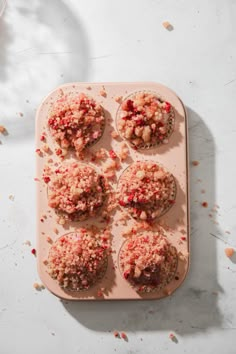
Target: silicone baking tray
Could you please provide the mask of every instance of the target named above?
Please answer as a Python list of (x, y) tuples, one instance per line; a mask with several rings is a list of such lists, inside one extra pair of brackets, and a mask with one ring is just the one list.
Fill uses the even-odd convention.
[[(166, 230), (167, 238), (176, 247), (178, 254), (178, 264), (175, 278), (162, 290), (149, 293), (137, 293), (121, 275), (118, 264), (118, 256), (120, 248), (124, 240), (121, 233), (133, 222), (132, 218), (127, 221), (127, 226), (121, 225), (118, 221), (121, 212), (120, 208), (115, 209), (111, 220), (112, 246), (115, 251), (109, 259), (107, 271), (104, 278), (88, 291), (64, 291), (49, 275), (44, 262), (48, 255), (50, 245), (47, 241), (47, 236), (51, 237), (54, 241), (59, 237), (73, 231), (82, 226), (97, 223), (95, 219), (79, 222), (71, 222), (65, 226), (56, 224), (57, 217), (53, 210), (48, 207), (47, 200), (47, 186), (41, 178), (43, 170), (49, 158), (56, 162), (61, 163), (59, 158), (55, 153), (56, 144), (47, 132), (47, 142), (52, 152), (50, 156), (44, 153), (40, 155), (36, 154), (37, 186), (37, 262), (39, 275), (43, 283), (54, 295), (67, 300), (126, 300), (159, 299), (170, 295), (184, 282), (189, 266), (189, 202), (188, 179), (188, 135), (186, 111), (182, 102), (172, 90), (160, 84), (151, 82), (129, 83), (75, 83), (64, 84), (51, 92), (43, 101), (37, 110), (36, 119), (36, 148), (40, 149), (43, 144), (40, 138), (43, 132), (47, 131), (47, 120), (51, 104), (63, 94), (74, 92), (84, 93), (93, 98), (101, 104), (105, 112), (106, 120), (106, 126), (102, 138), (90, 150), (95, 151), (102, 147), (108, 150), (119, 150), (122, 139), (112, 139), (110, 134), (111, 130), (116, 130), (116, 115), (120, 105), (115, 100), (115, 96), (127, 97), (138, 91), (151, 91), (171, 104), (174, 109), (175, 117), (174, 130), (167, 144), (161, 145), (151, 149), (136, 151), (130, 147), (130, 158), (122, 164), (122, 169), (117, 172), (117, 180), (111, 185), (116, 190), (116, 183), (123, 171), (129, 166), (130, 162), (149, 160), (162, 164), (174, 175), (177, 185), (177, 192), (176, 201), (172, 208), (154, 223), (164, 226)], [(79, 161), (73, 153), (67, 159)], [(98, 296), (98, 290), (104, 288), (103, 296)], [(106, 91), (106, 97), (101, 96), (101, 90)], [(53, 232), (55, 226), (58, 230), (58, 235)], [(99, 172), (99, 167), (91, 163)]]

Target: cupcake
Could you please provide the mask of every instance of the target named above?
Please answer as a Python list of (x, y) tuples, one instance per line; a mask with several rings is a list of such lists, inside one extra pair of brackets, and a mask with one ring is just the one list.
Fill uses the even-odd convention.
[(47, 266), (49, 275), (55, 280), (57, 280), (60, 286), (65, 289), (75, 291), (82, 290), (86, 290), (92, 287), (97, 282), (102, 279), (107, 269), (108, 255), (107, 249), (109, 248), (108, 243), (109, 236), (105, 233), (101, 235), (89, 229), (79, 229), (78, 231), (70, 233), (59, 238), (56, 241), (51, 247), (49, 251)]
[(44, 180), (48, 187), (48, 205), (70, 221), (75, 221), (84, 220), (90, 217), (93, 217), (97, 215), (106, 198), (106, 184), (103, 176), (98, 174), (95, 169), (87, 165), (75, 162), (70, 163), (65, 163), (53, 171), (48, 166), (44, 171)]
[(175, 247), (172, 246), (161, 231), (155, 232), (147, 231), (138, 236), (133, 236), (124, 243), (120, 251), (119, 258), (119, 264), (122, 275), (132, 286), (137, 292), (145, 292), (158, 291), (168, 284), (173, 278), (175, 274), (177, 266), (177, 253)]
[(92, 145), (98, 141), (102, 135), (105, 124), (105, 116), (102, 108), (94, 99), (87, 96), (83, 93), (79, 94), (68, 94), (63, 96), (54, 103), (48, 117), (48, 126), (51, 134), (57, 143), (66, 151), (71, 148), (75, 150), (78, 155), (86, 148)]
[(138, 149), (150, 148), (168, 142), (168, 139), (173, 130), (174, 122), (174, 111), (170, 103), (161, 99), (152, 93), (146, 92), (139, 92), (130, 96), (125, 100), (124, 100), (119, 109), (117, 115), (117, 127), (122, 137), (128, 141), (133, 148)]
[(128, 210), (132, 216), (136, 219), (151, 221), (161, 216), (174, 204), (176, 195), (176, 187), (175, 180), (172, 174), (167, 171), (161, 166), (153, 162), (139, 162), (133, 163), (129, 168), (125, 170), (120, 179), (118, 187), (119, 191), (119, 204)]

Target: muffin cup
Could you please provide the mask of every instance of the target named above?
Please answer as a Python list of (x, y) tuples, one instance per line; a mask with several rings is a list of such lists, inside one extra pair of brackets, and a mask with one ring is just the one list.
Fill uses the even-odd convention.
[[(124, 241), (119, 251), (118, 258), (118, 260), (119, 270), (123, 279), (129, 283), (129, 284), (136, 292), (141, 293), (146, 293), (157, 292), (161, 290), (169, 284), (174, 278), (178, 265), (178, 257), (176, 248), (174, 246), (170, 245), (170, 249), (168, 252), (168, 257), (173, 257), (173, 261), (170, 265), (168, 271), (167, 276), (164, 276), (165, 269), (164, 271), (162, 268), (161, 275), (162, 281), (157, 285), (153, 285), (143, 284), (141, 283), (137, 284), (134, 280), (130, 279), (126, 279), (124, 276), (124, 269), (121, 263), (121, 257), (125, 247), (130, 241), (130, 239), (126, 239), (128, 240)], [(135, 237), (141, 237), (142, 235), (140, 234), (136, 236)], [(148, 234), (146, 231), (144, 235)]]
[(159, 140), (154, 143), (152, 142), (148, 143), (144, 143), (144, 142), (138, 146), (132, 143), (129, 139), (125, 138), (124, 134), (121, 132), (118, 126), (118, 122), (120, 118), (120, 115), (122, 111), (121, 107), (123, 102), (129, 99), (135, 98), (134, 97), (134, 96), (140, 93), (142, 93), (153, 94), (157, 99), (161, 101), (165, 101), (163, 97), (159, 97), (161, 96), (155, 92), (153, 92), (148, 90), (145, 90), (141, 91), (137, 91), (132, 93), (124, 98), (123, 101), (120, 105), (116, 113), (116, 129), (119, 134), (133, 149), (138, 150), (146, 150), (154, 148), (156, 148), (161, 145), (165, 144), (165, 140), (170, 138), (170, 137), (174, 130), (175, 122), (175, 112), (172, 106), (171, 106), (169, 119), (168, 124), (168, 129), (166, 134), (162, 141)]
[[(100, 214), (108, 197), (105, 192), (108, 191), (108, 187), (106, 183), (106, 181), (103, 177), (102, 182), (102, 191), (104, 195), (103, 201), (102, 205), (94, 210), (94, 211), (91, 215), (88, 211), (84, 212), (75, 212), (71, 214), (59, 209), (60, 208), (52, 208), (55, 212), (58, 217), (62, 217), (66, 221), (79, 222), (84, 221), (91, 218), (96, 217)], [(92, 166), (91, 165), (75, 161), (73, 161), (73, 162), (83, 166), (86, 167), (86, 166), (91, 168), (98, 174), (96, 175), (100, 175), (100, 173)], [(70, 162), (65, 162), (63, 165), (63, 163), (57, 168), (59, 168), (66, 165), (66, 164), (70, 164)], [(47, 184), (47, 197), (49, 197), (49, 187)]]
[[(172, 200), (174, 201), (176, 200), (177, 192), (177, 187), (175, 179), (173, 175), (171, 173), (172, 181), (172, 186), (173, 190), (171, 194)], [(132, 164), (125, 169), (119, 178), (118, 182), (118, 193), (120, 193), (120, 186), (119, 186), (122, 182), (122, 179), (124, 179), (125, 175), (132, 166), (140, 161), (137, 161)], [(151, 221), (156, 220), (161, 217), (169, 211), (173, 205), (172, 203), (168, 203), (170, 204), (158, 215), (154, 218)], [(141, 219), (132, 212), (132, 207), (128, 207), (122, 206), (121, 207), (128, 211), (131, 216), (136, 220), (144, 221)], [(159, 166), (163, 168), (165, 172), (168, 172), (165, 167), (164, 168), (162, 164), (152, 161), (141, 161), (143, 162), (150, 162)], [(141, 211), (143, 210), (141, 209), (140, 209)]]
[[(48, 273), (52, 278), (53, 280), (57, 281), (61, 289), (66, 290), (64, 291), (75, 292), (81, 291), (85, 292), (88, 291), (93, 287), (97, 285), (104, 277), (106, 273), (108, 265), (108, 255), (106, 254), (105, 253), (103, 262), (100, 268), (98, 274), (96, 274), (92, 282), (90, 280), (89, 286), (86, 288), (82, 286), (78, 287), (75, 289), (69, 286), (64, 286), (60, 284), (56, 278), (51, 276), (49, 270)], [(48, 258), (50, 256), (50, 252), (52, 248), (55, 244), (57, 242), (64, 237), (66, 237), (70, 235), (76, 234), (78, 231), (76, 232), (71, 232), (63, 235), (59, 237), (49, 250)]]

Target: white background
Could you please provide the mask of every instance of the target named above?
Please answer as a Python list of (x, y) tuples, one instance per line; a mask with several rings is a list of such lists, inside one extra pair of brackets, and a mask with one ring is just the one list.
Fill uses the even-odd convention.
[[(235, 354), (236, 314), (236, 303), (235, 256), (231, 261), (224, 255), (224, 248), (228, 245), (236, 247), (235, 157), (236, 139), (236, 2), (232, 0), (178, 0), (76, 0), (9, 0), (7, 8), (0, 22), (0, 123), (8, 129), (8, 135), (0, 137), (0, 354), (21, 354), (128, 353), (220, 353)], [(35, 184), (34, 121), (36, 108), (46, 94), (60, 84), (71, 81), (155, 81), (163, 83), (176, 91), (186, 105), (189, 113), (190, 159), (200, 161), (199, 167), (191, 167), (191, 269), (183, 286), (172, 296), (163, 300), (149, 302), (67, 303), (61, 301), (46, 291), (38, 292), (33, 289), (33, 282), (39, 280), (36, 269), (36, 261), (30, 252), (31, 248), (22, 244), (29, 239), (35, 246)], [(127, 332), (129, 342), (114, 338), (112, 333), (114, 329)], [(161, 24), (167, 20), (173, 24), (175, 30), (168, 32)], [(170, 332), (175, 333), (178, 340), (177, 345), (168, 338)], [(215, 204), (219, 205), (218, 214), (212, 212), (213, 218), (208, 216)], [(201, 208), (201, 201), (208, 201), (209, 209)], [(10, 194), (15, 196), (14, 201), (8, 199)], [(201, 194), (203, 188), (207, 193)]]

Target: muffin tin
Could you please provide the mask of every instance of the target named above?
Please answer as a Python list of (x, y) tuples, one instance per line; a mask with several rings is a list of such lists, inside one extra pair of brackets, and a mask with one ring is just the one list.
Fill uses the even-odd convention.
[[(43, 283), (53, 294), (61, 298), (71, 300), (124, 300), (159, 299), (169, 295), (181, 285), (185, 278), (189, 267), (189, 203), (188, 180), (188, 169), (187, 118), (185, 109), (183, 104), (173, 91), (161, 84), (149, 82), (139, 83), (73, 83), (62, 85), (49, 94), (43, 101), (37, 111), (36, 118), (36, 155), (37, 177), (36, 181), (37, 191), (37, 256), (38, 272)], [(58, 224), (57, 220), (58, 216), (54, 210), (48, 207), (47, 187), (42, 178), (45, 165), (49, 165), (53, 168), (55, 164), (59, 166), (62, 162), (56, 151), (58, 146), (51, 136), (47, 127), (48, 115), (54, 102), (65, 94), (83, 93), (93, 98), (104, 108), (106, 122), (105, 129), (102, 136), (97, 143), (88, 149), (92, 153), (101, 148), (108, 150), (119, 151), (124, 141), (120, 135), (117, 139), (112, 138), (110, 133), (114, 130), (118, 132), (116, 119), (121, 106), (117, 97), (123, 96), (123, 100), (138, 92), (150, 92), (157, 95), (157, 97), (170, 103), (172, 107), (174, 116), (174, 127), (167, 143), (147, 149), (134, 150), (128, 143), (129, 149), (128, 158), (121, 163), (121, 168), (117, 170), (115, 178), (109, 182), (113, 191), (117, 190), (118, 181), (122, 174), (133, 162), (142, 161), (152, 161), (163, 166), (175, 177), (176, 185), (176, 197), (175, 204), (163, 215), (154, 221), (151, 225), (151, 230), (161, 227), (164, 231), (169, 242), (176, 248), (178, 259), (176, 272), (171, 282), (157, 291), (147, 292), (136, 291), (122, 275), (119, 265), (119, 256), (122, 245), (127, 240), (121, 235), (132, 227), (135, 227), (136, 221), (130, 217), (123, 224), (120, 220), (123, 209), (118, 206), (112, 211), (110, 223), (102, 222), (100, 216), (83, 221), (73, 222), (68, 222), (64, 225)], [(98, 280), (94, 286), (87, 290), (81, 291), (72, 291), (64, 289), (58, 285), (57, 281), (51, 278), (45, 265), (51, 245), (47, 238), (55, 242), (59, 238), (82, 227), (90, 227), (95, 224), (99, 229), (110, 228), (112, 252), (108, 259), (107, 269), (103, 278)], [(86, 157), (81, 163), (88, 163), (102, 174), (102, 163), (98, 165)], [(64, 161), (72, 161), (81, 162), (73, 151), (69, 151)], [(44, 152), (45, 142), (48, 147), (48, 151)], [(46, 132), (46, 142), (41, 138)]]

